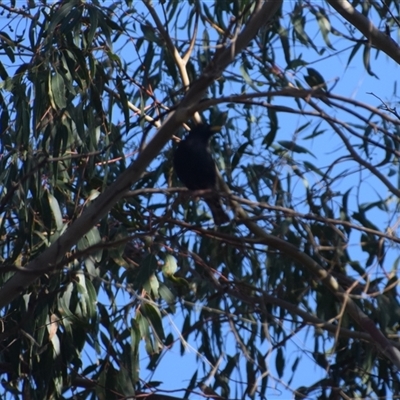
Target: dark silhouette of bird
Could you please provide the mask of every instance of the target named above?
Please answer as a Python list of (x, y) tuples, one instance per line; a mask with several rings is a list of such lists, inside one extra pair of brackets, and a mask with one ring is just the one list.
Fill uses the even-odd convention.
[[(195, 127), (188, 134), (178, 145), (174, 155), (174, 168), (177, 175), (181, 182), (190, 190), (217, 190), (217, 179), (216, 166), (209, 147), (209, 139), (216, 133), (207, 125), (202, 124)], [(222, 208), (220, 198), (217, 193), (210, 192), (209, 194), (204, 195), (204, 199), (211, 210), (215, 224), (220, 225), (229, 222), (229, 218)]]

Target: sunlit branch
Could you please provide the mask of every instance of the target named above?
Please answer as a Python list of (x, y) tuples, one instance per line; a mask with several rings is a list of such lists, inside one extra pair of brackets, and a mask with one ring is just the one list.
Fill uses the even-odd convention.
[(355, 27), (370, 41), (371, 45), (384, 52), (400, 65), (400, 47), (390, 37), (376, 28), (372, 21), (358, 11), (346, 0), (327, 0), (328, 3), (352, 25)]

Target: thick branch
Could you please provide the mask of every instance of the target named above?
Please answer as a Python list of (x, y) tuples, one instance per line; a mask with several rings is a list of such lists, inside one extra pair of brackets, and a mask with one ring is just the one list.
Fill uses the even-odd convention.
[(327, 0), (329, 4), (351, 24), (359, 30), (368, 40), (372, 46), (384, 52), (399, 64), (400, 64), (400, 47), (387, 35), (376, 28), (370, 20), (359, 12), (346, 0)]

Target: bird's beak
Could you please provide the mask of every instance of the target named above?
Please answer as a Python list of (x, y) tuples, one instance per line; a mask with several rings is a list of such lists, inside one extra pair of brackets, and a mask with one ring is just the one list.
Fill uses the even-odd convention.
[(222, 127), (223, 126), (214, 126), (210, 127), (210, 130), (214, 133), (219, 133), (221, 131)]

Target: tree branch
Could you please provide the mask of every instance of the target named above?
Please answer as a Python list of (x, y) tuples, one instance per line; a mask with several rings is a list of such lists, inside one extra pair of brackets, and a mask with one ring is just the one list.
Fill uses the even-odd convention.
[(370, 20), (359, 12), (346, 0), (327, 0), (328, 3), (344, 18), (352, 25), (358, 29), (368, 40), (372, 46), (384, 52), (400, 65), (400, 48), (395, 41), (394, 41), (387, 35), (375, 27), (371, 20)]

